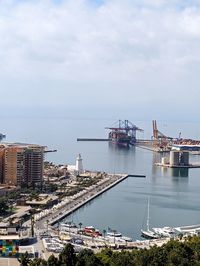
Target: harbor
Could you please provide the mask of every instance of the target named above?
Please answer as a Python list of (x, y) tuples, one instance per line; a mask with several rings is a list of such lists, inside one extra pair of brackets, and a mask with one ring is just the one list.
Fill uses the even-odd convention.
[[(151, 213), (150, 230), (158, 234), (167, 235), (166, 228), (181, 228), (182, 232), (176, 230), (176, 238), (179, 235), (198, 234), (198, 231), (193, 226), (189, 232), (180, 225), (199, 225), (198, 212), (199, 212), (198, 193), (198, 186), (199, 182), (198, 171), (194, 169), (189, 173), (185, 174), (183, 179), (181, 172), (178, 177), (175, 172), (165, 171), (165, 167), (157, 167), (155, 163), (162, 160), (162, 154), (156, 152), (154, 153), (147, 149), (139, 149), (137, 145), (129, 148), (112, 143), (108, 146), (108, 141), (73, 143), (72, 139), (67, 139), (69, 148), (73, 150), (74, 144), (77, 150), (83, 152), (85, 168), (90, 169), (102, 169), (99, 171), (92, 170), (88, 172), (74, 175), (82, 182), (75, 184), (65, 172), (73, 168), (71, 164), (54, 165), (50, 163), (55, 169), (50, 171), (49, 177), (45, 175), (45, 181), (50, 189), (51, 185), (57, 184), (57, 189), (54, 193), (47, 192), (48, 196), (46, 200), (42, 200), (43, 196), (38, 195), (41, 200), (27, 201), (35, 205), (46, 204), (51, 197), (52, 203), (56, 198), (60, 198), (58, 202), (41, 209), (34, 214), (35, 230), (38, 240), (35, 250), (44, 249), (44, 256), (48, 256), (53, 252), (57, 253), (66, 243), (72, 243), (79, 248), (90, 248), (96, 252), (107, 246), (117, 250), (126, 249), (131, 250), (134, 248), (148, 248), (155, 244), (159, 246), (168, 241), (171, 237), (166, 237), (160, 236), (156, 239), (143, 239), (141, 236), (141, 229), (146, 229), (143, 222), (146, 213), (145, 209), (147, 197), (151, 195)], [(87, 236), (78, 232), (80, 222), (82, 224), (81, 229), (94, 226), (93, 227), (101, 232), (102, 236), (96, 237)], [(73, 221), (77, 226), (77, 232), (64, 232), (64, 230), (58, 231), (58, 224), (70, 222)], [(127, 239), (132, 239), (132, 241), (126, 241), (117, 236), (112, 237), (107, 235), (108, 227), (113, 228), (117, 232)], [(87, 181), (91, 172), (92, 179), (96, 176), (101, 178), (90, 186), (80, 187), (83, 181)], [(63, 153), (48, 153), (44, 156), (59, 157), (58, 161), (60, 162), (67, 152), (63, 148)], [(65, 194), (65, 189), (68, 194), (68, 188), (73, 190), (75, 188), (80, 188), (82, 190), (72, 195)], [(190, 155), (192, 164), (198, 163), (198, 156)], [(139, 175), (118, 174), (115, 173), (139, 173)], [(73, 242), (83, 240), (84, 244), (82, 245)], [(185, 196), (185, 191), (187, 191), (187, 201), (182, 200)], [(30, 221), (24, 224), (30, 227)], [(105, 238), (103, 231), (106, 230)], [(53, 148), (48, 150), (56, 151)], [(74, 160), (74, 155), (70, 162)], [(185, 215), (188, 211), (190, 215)], [(112, 179), (113, 184), (109, 183)], [(148, 142), (148, 138), (144, 142)], [(141, 147), (143, 143), (141, 140)]]
[(141, 175), (115, 174), (116, 175), (109, 174), (105, 174), (105, 175), (104, 179), (98, 182), (97, 184), (90, 187), (76, 194), (72, 197), (64, 199), (58, 204), (53, 206), (53, 210), (45, 210), (41, 213), (35, 215), (36, 227), (41, 228), (43, 228), (46, 224), (47, 220), (50, 225), (53, 225), (58, 222), (86, 204), (100, 195), (118, 184), (124, 180), (129, 177), (132, 177), (145, 178), (145, 175)]

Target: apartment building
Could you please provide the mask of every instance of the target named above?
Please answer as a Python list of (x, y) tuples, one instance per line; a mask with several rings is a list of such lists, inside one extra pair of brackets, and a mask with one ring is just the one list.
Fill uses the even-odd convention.
[(43, 146), (27, 144), (8, 144), (4, 148), (0, 149), (0, 177), (1, 183), (12, 185), (17, 185), (21, 186), (26, 185), (40, 185), (43, 181), (43, 170), (44, 150)]

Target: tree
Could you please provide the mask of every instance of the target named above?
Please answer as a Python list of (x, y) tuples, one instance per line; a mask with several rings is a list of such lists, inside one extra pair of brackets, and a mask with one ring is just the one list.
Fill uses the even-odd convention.
[(31, 236), (34, 237), (34, 228), (35, 220), (34, 222), (34, 217), (32, 214), (31, 219)]
[(103, 266), (103, 264), (99, 258), (92, 252), (94, 251), (87, 249), (82, 250), (77, 256), (77, 259), (76, 266)]
[(59, 266), (75, 266), (76, 262), (76, 257), (73, 245), (69, 244), (67, 244), (62, 252), (60, 253), (59, 258)]
[(30, 261), (29, 257), (28, 252), (25, 253), (20, 255), (20, 258), (19, 256), (18, 260), (20, 264), (20, 266), (28, 266)]
[(49, 220), (47, 218), (46, 222), (47, 228), (47, 236), (49, 233), (49, 229), (48, 231), (49, 227)]
[(49, 266), (60, 266), (58, 259), (52, 254), (48, 259), (47, 264)]
[(105, 238), (106, 230), (104, 228), (103, 233), (104, 238)]
[(82, 225), (81, 221), (79, 224), (80, 230), (81, 230)]
[(29, 266), (47, 266), (48, 265), (46, 261), (45, 260), (40, 258), (36, 258), (36, 259), (30, 261)]
[(2, 198), (0, 201), (0, 215), (5, 214), (9, 208), (9, 207), (6, 200), (4, 199), (6, 198)]

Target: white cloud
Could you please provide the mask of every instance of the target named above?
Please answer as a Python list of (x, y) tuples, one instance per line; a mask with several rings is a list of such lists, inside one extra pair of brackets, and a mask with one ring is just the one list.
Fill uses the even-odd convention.
[[(63, 105), (68, 95), (75, 98), (80, 94), (76, 91), (84, 91), (87, 97), (83, 96), (85, 101), (98, 97), (100, 101), (106, 98), (104, 94), (115, 95), (116, 103), (121, 103), (123, 95), (131, 95), (125, 100), (129, 102), (134, 98), (140, 104), (144, 102), (152, 104), (162, 99), (161, 90), (168, 92), (166, 98), (173, 102), (174, 95), (179, 96), (183, 89), (188, 89), (191, 78), (193, 87), (189, 89), (200, 95), (197, 91), (199, 84), (198, 78), (200, 58), (200, 7), (197, 1), (163, 0), (107, 0), (98, 5), (93, 5), (87, 0), (63, 0), (60, 4), (56, 4), (49, 0), (39, 1), (5, 1), (0, 1), (0, 78), (8, 88), (0, 93), (5, 100), (13, 92), (19, 101), (23, 98), (27, 100), (37, 98), (37, 93), (40, 92), (42, 101), (47, 97), (50, 104), (55, 101), (54, 90), (58, 90), (64, 96), (59, 100)], [(13, 91), (16, 80), (22, 93), (17, 90)], [(37, 81), (37, 86), (33, 86), (33, 81)], [(183, 102), (189, 101), (187, 98), (183, 98)], [(95, 96), (91, 95), (95, 89)], [(109, 97), (106, 103), (109, 104)], [(20, 82), (25, 84), (20, 86)]]

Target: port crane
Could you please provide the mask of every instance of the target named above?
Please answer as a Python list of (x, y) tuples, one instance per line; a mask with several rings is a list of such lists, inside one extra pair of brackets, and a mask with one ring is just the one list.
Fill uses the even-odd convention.
[(167, 136), (160, 131), (158, 130), (157, 125), (157, 121), (155, 120), (152, 121), (153, 127), (153, 143), (154, 147), (159, 149), (160, 150), (168, 150), (168, 147), (171, 142), (172, 142), (173, 138), (168, 136)]
[(116, 134), (120, 132), (124, 133), (127, 138), (130, 138), (130, 144), (133, 145), (136, 143), (136, 132), (138, 131), (142, 131), (143, 133), (143, 129), (141, 129), (128, 120), (117, 120), (111, 127), (107, 127), (104, 129), (108, 129), (112, 131), (109, 133), (109, 137), (110, 136), (116, 133)]

